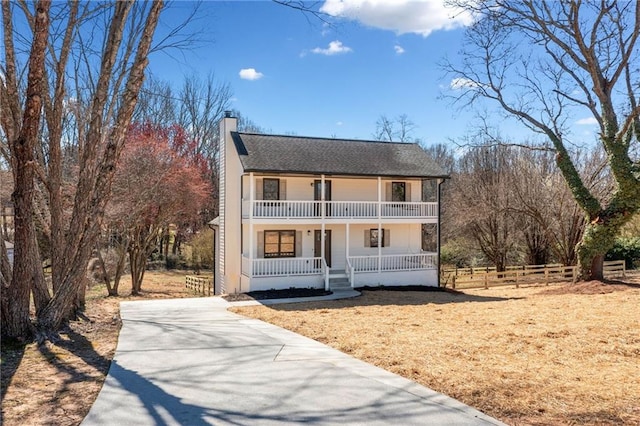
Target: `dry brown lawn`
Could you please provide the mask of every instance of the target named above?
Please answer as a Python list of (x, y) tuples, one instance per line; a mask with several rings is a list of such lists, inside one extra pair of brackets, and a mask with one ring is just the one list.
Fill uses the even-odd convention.
[(275, 324), (320, 341), (363, 360), (413, 380), (457, 399), (505, 422), (514, 425), (583, 424), (640, 424), (640, 279), (629, 285), (614, 285), (595, 282), (574, 285), (534, 286), (523, 288), (497, 288), (486, 290), (467, 290), (463, 293), (368, 291), (357, 299), (264, 307), (233, 308), (236, 312)]
[[(125, 300), (137, 300), (159, 298), (198, 297), (192, 291), (185, 289), (184, 278), (185, 273), (180, 271), (154, 272), (149, 271), (145, 275), (141, 296), (131, 297), (107, 298), (105, 286), (95, 286), (87, 292), (86, 319), (71, 322), (68, 330), (61, 335), (61, 340), (55, 344), (48, 342), (42, 345), (32, 343), (21, 348), (3, 346), (1, 363), (2, 375), (2, 425), (78, 425), (89, 411), (101, 388), (114, 354), (121, 325), (119, 314), (119, 302)], [(130, 277), (124, 277), (119, 292), (124, 295), (131, 292)]]

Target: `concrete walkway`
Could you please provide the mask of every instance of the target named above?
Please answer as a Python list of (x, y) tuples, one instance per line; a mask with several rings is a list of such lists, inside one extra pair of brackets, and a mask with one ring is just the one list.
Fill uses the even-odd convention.
[(229, 304), (220, 298), (209, 298), (121, 302), (122, 327), (115, 356), (100, 394), (82, 425), (266, 425), (307, 423), (317, 425), (483, 425), (501, 423), (457, 401), (393, 374), (358, 360), (310, 339), (261, 321), (246, 318), (226, 311)]

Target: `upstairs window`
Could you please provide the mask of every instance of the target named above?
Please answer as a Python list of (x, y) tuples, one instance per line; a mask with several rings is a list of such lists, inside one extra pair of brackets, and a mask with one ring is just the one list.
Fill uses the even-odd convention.
[(263, 181), (263, 200), (280, 200), (280, 179), (266, 178)]
[(405, 182), (392, 182), (392, 201), (395, 202), (405, 202), (406, 200), (406, 186)]

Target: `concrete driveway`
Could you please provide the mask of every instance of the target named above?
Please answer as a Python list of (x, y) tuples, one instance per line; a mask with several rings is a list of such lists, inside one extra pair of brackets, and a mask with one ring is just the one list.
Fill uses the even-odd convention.
[(124, 302), (120, 306), (123, 323), (115, 356), (103, 388), (82, 425), (267, 425), (304, 423), (322, 425), (483, 425), (501, 423), (457, 401), (403, 378), (358, 360), (310, 339), (261, 321), (246, 318), (227, 311), (228, 303), (219, 298)]

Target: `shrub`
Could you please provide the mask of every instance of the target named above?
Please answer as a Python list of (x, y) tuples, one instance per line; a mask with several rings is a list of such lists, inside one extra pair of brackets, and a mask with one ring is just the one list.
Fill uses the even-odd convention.
[(605, 260), (625, 260), (625, 267), (628, 269), (633, 269), (640, 268), (640, 237), (630, 237), (628, 238), (617, 238), (614, 247), (605, 255)]
[(190, 244), (191, 248), (191, 254), (189, 257), (189, 266), (197, 271), (203, 269), (210, 270), (213, 265), (213, 230), (207, 228), (198, 232), (196, 236), (192, 239)]
[(166, 256), (165, 264), (167, 269), (172, 270), (170, 269), (174, 269), (179, 265), (180, 259), (178, 255), (170, 254)]

